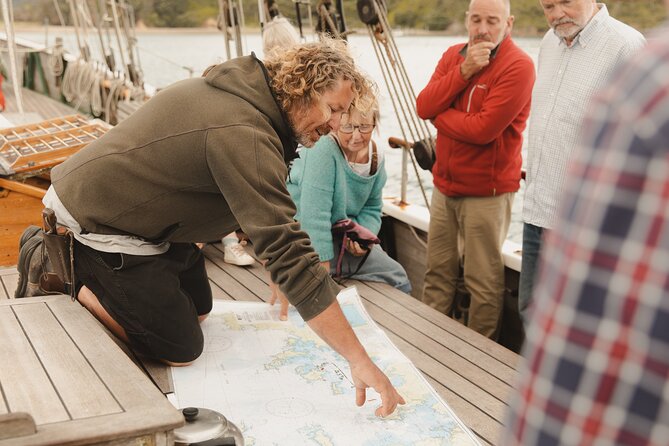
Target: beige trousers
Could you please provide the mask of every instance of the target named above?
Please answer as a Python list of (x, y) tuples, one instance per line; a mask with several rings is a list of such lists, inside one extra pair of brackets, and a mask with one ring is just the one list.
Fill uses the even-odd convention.
[(470, 328), (492, 339), (496, 339), (503, 303), (504, 281), (504, 265), (501, 248), (506, 237), (510, 221), (512, 205), (515, 193), (508, 193), (492, 197), (447, 197), (435, 188), (433, 192), (431, 204), (431, 216), (428, 238), (428, 259), (422, 301), (447, 315), (451, 315), (459, 270), (459, 266), (463, 261), (464, 277), (464, 285), (471, 295), (468, 324)]

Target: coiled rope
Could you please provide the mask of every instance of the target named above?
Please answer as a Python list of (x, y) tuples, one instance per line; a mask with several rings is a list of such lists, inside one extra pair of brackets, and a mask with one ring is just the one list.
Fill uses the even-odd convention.
[(61, 87), (63, 95), (68, 102), (74, 105), (74, 108), (80, 110), (84, 104), (89, 105), (91, 113), (95, 116), (101, 116), (103, 110), (102, 105), (101, 83), (105, 80), (105, 72), (99, 69), (95, 63), (84, 62), (81, 58), (74, 62), (70, 62), (65, 70)]

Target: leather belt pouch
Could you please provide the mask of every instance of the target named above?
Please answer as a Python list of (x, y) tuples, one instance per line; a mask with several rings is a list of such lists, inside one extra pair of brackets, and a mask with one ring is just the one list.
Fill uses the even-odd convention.
[(47, 208), (43, 212), (44, 230), (43, 239), (51, 266), (51, 271), (44, 271), (47, 273), (45, 279), (47, 283), (43, 284), (45, 287), (49, 287), (49, 291), (58, 291), (53, 287), (58, 287), (57, 279), (61, 282), (63, 290), (57, 290), (70, 294), (72, 297), (74, 293), (74, 268), (73, 247), (74, 239), (72, 234), (69, 230), (63, 234), (58, 234), (55, 215), (52, 210)]

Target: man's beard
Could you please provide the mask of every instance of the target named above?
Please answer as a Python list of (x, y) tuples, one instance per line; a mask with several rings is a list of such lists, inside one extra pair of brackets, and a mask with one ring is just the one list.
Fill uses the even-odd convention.
[(313, 141), (311, 134), (314, 132), (302, 131), (296, 130), (296, 126), (291, 123), (297, 142), (301, 145), (309, 148), (314, 146), (317, 141), (320, 137), (329, 133), (331, 128), (326, 124), (321, 126), (316, 129), (319, 135), (317, 139)]
[[(575, 38), (580, 32), (584, 27), (584, 26), (577, 22), (572, 19), (564, 18), (552, 22), (551, 26), (558, 37), (564, 39), (571, 40)], [(569, 24), (574, 25), (565, 30), (561, 30), (556, 27), (562, 24)]]

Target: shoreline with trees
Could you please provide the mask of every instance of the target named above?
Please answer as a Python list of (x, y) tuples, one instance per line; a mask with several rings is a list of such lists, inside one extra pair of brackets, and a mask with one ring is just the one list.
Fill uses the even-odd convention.
[[(464, 15), (470, 0), (385, 0), (388, 7), (388, 18), (393, 28), (411, 35), (465, 35)], [(216, 29), (219, 3), (215, 0), (126, 0), (134, 9), (138, 30), (146, 30), (168, 28), (198, 29), (203, 30)], [(668, 18), (662, 0), (610, 0), (606, 4), (612, 16), (644, 32), (656, 27)], [(69, 25), (69, 2), (49, 0), (19, 0), (14, 2), (14, 15), (17, 22), (31, 22), (30, 27), (43, 28), (45, 23), (55, 26), (61, 25), (59, 15), (54, 5), (58, 5), (66, 26)], [(512, 12), (515, 17), (514, 35), (529, 37), (543, 35), (548, 28), (540, 4), (539, 0), (512, 0)], [(243, 0), (244, 20), (249, 31), (258, 29), (257, 0)], [(355, 0), (344, 0), (344, 13), (349, 29), (363, 31), (364, 27), (358, 18)], [(292, 0), (275, 0), (282, 14), (294, 23), (296, 18), (295, 5)], [(315, 10), (318, 0), (314, 0), (311, 9)], [(308, 19), (303, 16), (303, 23), (308, 27)], [(95, 15), (95, 7), (90, 5), (91, 13)], [(302, 7), (304, 15), (307, 7)]]

